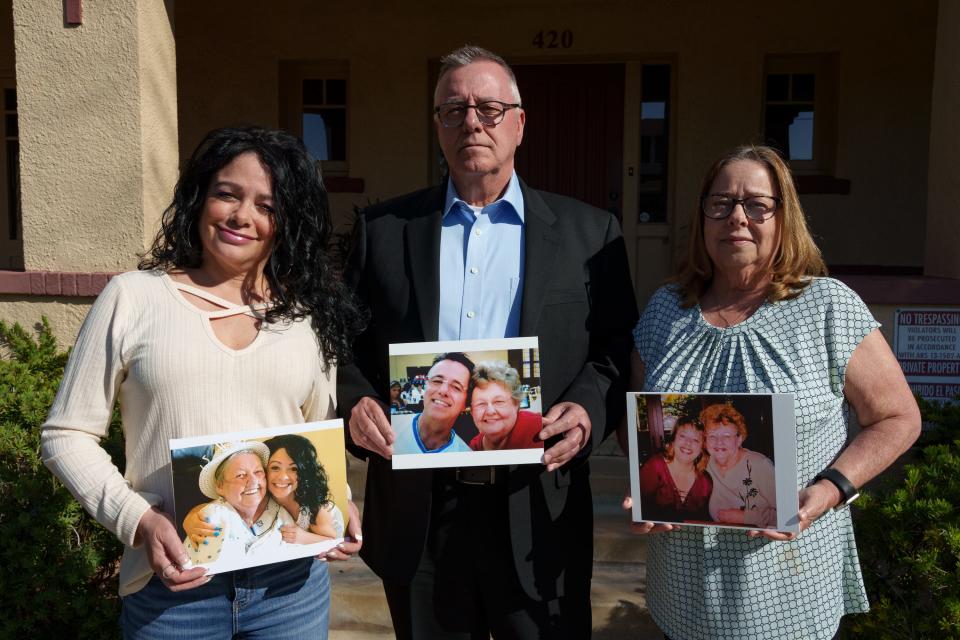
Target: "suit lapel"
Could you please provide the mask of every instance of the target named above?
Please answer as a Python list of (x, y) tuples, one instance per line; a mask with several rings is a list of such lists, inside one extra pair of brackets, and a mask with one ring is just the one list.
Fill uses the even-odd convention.
[(520, 324), (520, 336), (536, 336), (543, 299), (555, 269), (559, 248), (559, 234), (555, 227), (556, 217), (536, 190), (529, 189), (521, 180), (525, 212), (525, 244), (524, 277)]
[(405, 242), (410, 270), (410, 276), (423, 331), (423, 340), (434, 341), (438, 340), (439, 286), (439, 261), (442, 207), (444, 187), (439, 187), (428, 192), (422, 208), (426, 215), (421, 215), (410, 221), (404, 228)]

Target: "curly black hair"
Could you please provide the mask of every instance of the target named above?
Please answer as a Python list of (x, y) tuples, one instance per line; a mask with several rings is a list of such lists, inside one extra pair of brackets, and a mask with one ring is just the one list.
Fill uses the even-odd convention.
[(274, 303), (266, 313), (266, 321), (295, 320), (310, 316), (326, 365), (350, 363), (352, 339), (364, 329), (366, 317), (352, 291), (345, 285), (329, 253), (332, 225), (327, 196), (318, 167), (300, 140), (286, 132), (254, 126), (213, 129), (197, 146), (183, 170), (177, 183), (172, 202), (163, 214), (161, 227), (150, 250), (141, 256), (138, 266), (141, 270), (199, 267), (203, 258), (198, 222), (206, 201), (209, 186), (216, 173), (239, 155), (248, 152), (256, 153), (271, 176), (274, 204), (274, 245), (264, 270)]
[(288, 455), (297, 466), (297, 487), (294, 493), (294, 497), (301, 509), (307, 508), (314, 519), (326, 503), (330, 501), (329, 485), (326, 473), (318, 460), (315, 447), (307, 438), (294, 434), (288, 434), (273, 437), (265, 441), (272, 457), (275, 452), (284, 449)]

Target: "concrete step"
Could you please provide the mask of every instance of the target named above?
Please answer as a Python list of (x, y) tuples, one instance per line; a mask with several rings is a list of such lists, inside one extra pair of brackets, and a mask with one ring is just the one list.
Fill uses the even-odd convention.
[(386, 600), (380, 580), (358, 557), (346, 562), (335, 562), (330, 564), (332, 588), (331, 593), (330, 618), (331, 637), (347, 640), (361, 640), (365, 635), (349, 635), (334, 636), (333, 631), (340, 633), (369, 634), (370, 638), (393, 636), (392, 625)]
[[(645, 569), (643, 564), (623, 562), (595, 562), (591, 591), (594, 637), (601, 640), (615, 640), (642, 637), (648, 632), (654, 638), (659, 632), (646, 610), (645, 595)], [(334, 568), (331, 608), (330, 636), (332, 640), (374, 640), (393, 637), (388, 608), (379, 579), (360, 561), (330, 565)]]

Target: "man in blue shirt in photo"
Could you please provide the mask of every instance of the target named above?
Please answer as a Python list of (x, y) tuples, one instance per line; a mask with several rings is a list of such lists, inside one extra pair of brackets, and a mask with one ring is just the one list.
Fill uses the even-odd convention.
[(409, 428), (397, 429), (397, 438), (394, 444), (394, 454), (442, 453), (471, 451), (467, 443), (452, 430), (457, 420), (465, 409), (474, 363), (462, 353), (451, 352), (438, 355), (428, 373), (422, 413), (415, 415)]

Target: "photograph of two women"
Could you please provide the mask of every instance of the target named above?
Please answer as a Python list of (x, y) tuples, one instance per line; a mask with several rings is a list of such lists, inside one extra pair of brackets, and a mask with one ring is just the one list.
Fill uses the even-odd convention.
[(170, 440), (174, 494), (175, 521), (192, 562), (217, 573), (287, 560), (323, 554), (342, 541), (348, 518), (346, 468), (342, 419), (266, 428), (258, 430)]
[(633, 501), (632, 520), (663, 523), (740, 527), (795, 532), (799, 530), (796, 478), (796, 434), (793, 394), (732, 394), (634, 393), (627, 393), (628, 429), (632, 495), (640, 498)]

